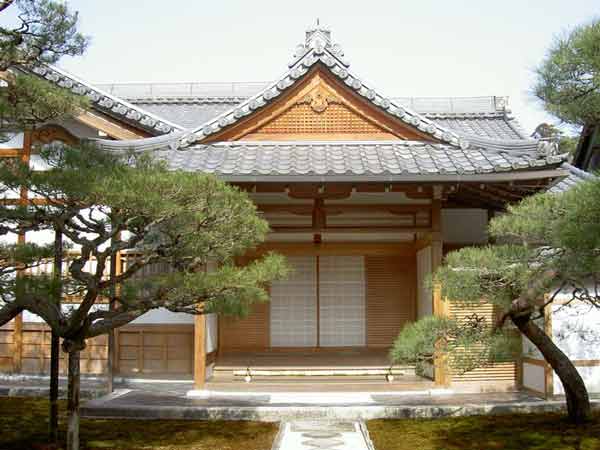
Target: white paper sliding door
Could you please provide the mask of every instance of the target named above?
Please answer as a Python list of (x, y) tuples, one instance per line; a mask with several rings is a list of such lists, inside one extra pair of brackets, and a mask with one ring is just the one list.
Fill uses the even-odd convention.
[(270, 314), (271, 347), (313, 347), (317, 345), (317, 287), (316, 256), (291, 256), (286, 259), (294, 272), (285, 280), (274, 282), (271, 287)]
[(366, 345), (365, 306), (365, 279), (364, 258), (360, 256), (324, 256), (319, 258), (319, 312), (320, 346), (327, 347), (362, 346)]

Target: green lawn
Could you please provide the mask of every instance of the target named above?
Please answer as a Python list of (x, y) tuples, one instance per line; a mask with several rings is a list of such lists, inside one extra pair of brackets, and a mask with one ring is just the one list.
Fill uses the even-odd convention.
[(376, 450), (547, 450), (600, 450), (600, 414), (596, 414), (594, 421), (584, 426), (576, 427), (568, 423), (562, 415), (552, 414), (532, 414), (528, 415), (480, 416), (434, 419), (404, 420), (377, 420), (368, 422), (368, 429)]
[[(249, 422), (197, 421), (172, 421), (114, 420), (84, 419), (81, 424), (81, 440), (83, 449), (119, 450), (123, 449), (132, 450), (142, 449), (148, 450), (270, 450), (278, 428), (276, 424)], [(41, 399), (0, 397), (0, 450), (44, 450), (52, 448), (45, 445), (47, 438), (47, 420), (48, 402)], [(61, 405), (61, 437), (64, 443), (65, 421), (64, 410), (65, 406), (64, 401)]]

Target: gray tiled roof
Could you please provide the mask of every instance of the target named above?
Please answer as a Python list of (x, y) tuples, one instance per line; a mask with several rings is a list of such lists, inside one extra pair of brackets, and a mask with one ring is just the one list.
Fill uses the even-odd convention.
[(233, 142), (191, 146), (180, 150), (165, 146), (158, 146), (154, 149), (158, 158), (166, 161), (171, 169), (212, 173), (231, 181), (415, 181), (485, 179), (485, 175), (529, 171), (551, 170), (563, 162), (563, 156), (548, 156), (527, 152), (487, 150), (480, 148), (463, 149), (448, 145), (412, 141), (354, 142), (250, 142), (237, 141)]
[(147, 131), (154, 135), (168, 133), (181, 130), (181, 126), (142, 108), (142, 107), (116, 97), (69, 73), (52, 65), (42, 64), (29, 68), (19, 68), (37, 75), (58, 86), (68, 89), (75, 94), (87, 97), (94, 108), (125, 122)]
[(584, 171), (568, 163), (563, 163), (561, 167), (562, 168), (567, 171), (568, 175), (557, 182), (551, 186), (548, 190), (549, 192), (558, 193), (566, 192), (567, 191), (576, 185), (586, 180), (595, 178), (596, 177), (592, 174)]
[(434, 121), (461, 134), (479, 136), (497, 139), (523, 139), (528, 137), (515, 119), (503, 113), (489, 114), (424, 114), (429, 118)]
[[(517, 121), (504, 110), (484, 112), (478, 103), (469, 98), (401, 98), (396, 100), (400, 105), (414, 104), (421, 108), (417, 111), (428, 119), (459, 134), (480, 136), (497, 139), (519, 139), (529, 137), (521, 129)], [(247, 99), (247, 97), (231, 96), (219, 96), (217, 97), (181, 97), (127, 98), (131, 103), (181, 126), (182, 128), (193, 129), (229, 110)], [(456, 105), (453, 110), (464, 111), (471, 107), (472, 112), (439, 112), (447, 108), (447, 104)], [(489, 102), (499, 97), (486, 97)], [(421, 109), (428, 106), (432, 111)]]
[(150, 99), (132, 99), (131, 101), (142, 108), (181, 126), (187, 129), (193, 129), (215, 117), (225, 112), (246, 99), (243, 97), (209, 97), (207, 98), (185, 99), (176, 98)]

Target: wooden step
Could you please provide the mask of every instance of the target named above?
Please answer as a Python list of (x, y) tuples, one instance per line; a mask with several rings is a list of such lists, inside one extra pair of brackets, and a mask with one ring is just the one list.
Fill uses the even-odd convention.
[(242, 367), (228, 367), (216, 366), (213, 370), (214, 375), (229, 375), (235, 377), (244, 377), (249, 374), (254, 377), (330, 377), (334, 376), (367, 377), (371, 376), (378, 377), (384, 377), (389, 374), (396, 376), (405, 376), (403, 375), (415, 376), (414, 367), (370, 367), (366, 368), (354, 367), (250, 367), (246, 368)]

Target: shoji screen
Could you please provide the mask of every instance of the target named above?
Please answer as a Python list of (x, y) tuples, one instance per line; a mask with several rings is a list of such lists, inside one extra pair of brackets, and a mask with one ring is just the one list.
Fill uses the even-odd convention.
[(319, 258), (319, 279), (320, 289), (319, 293), (320, 315), (320, 345), (324, 347), (361, 346), (366, 345), (365, 320), (365, 281), (364, 258), (360, 256), (324, 256)]
[(286, 280), (275, 282), (271, 285), (270, 317), (271, 343), (271, 347), (292, 347), (317, 346), (317, 295), (316, 258), (312, 256), (297, 256), (286, 258), (293, 269), (293, 273)]

